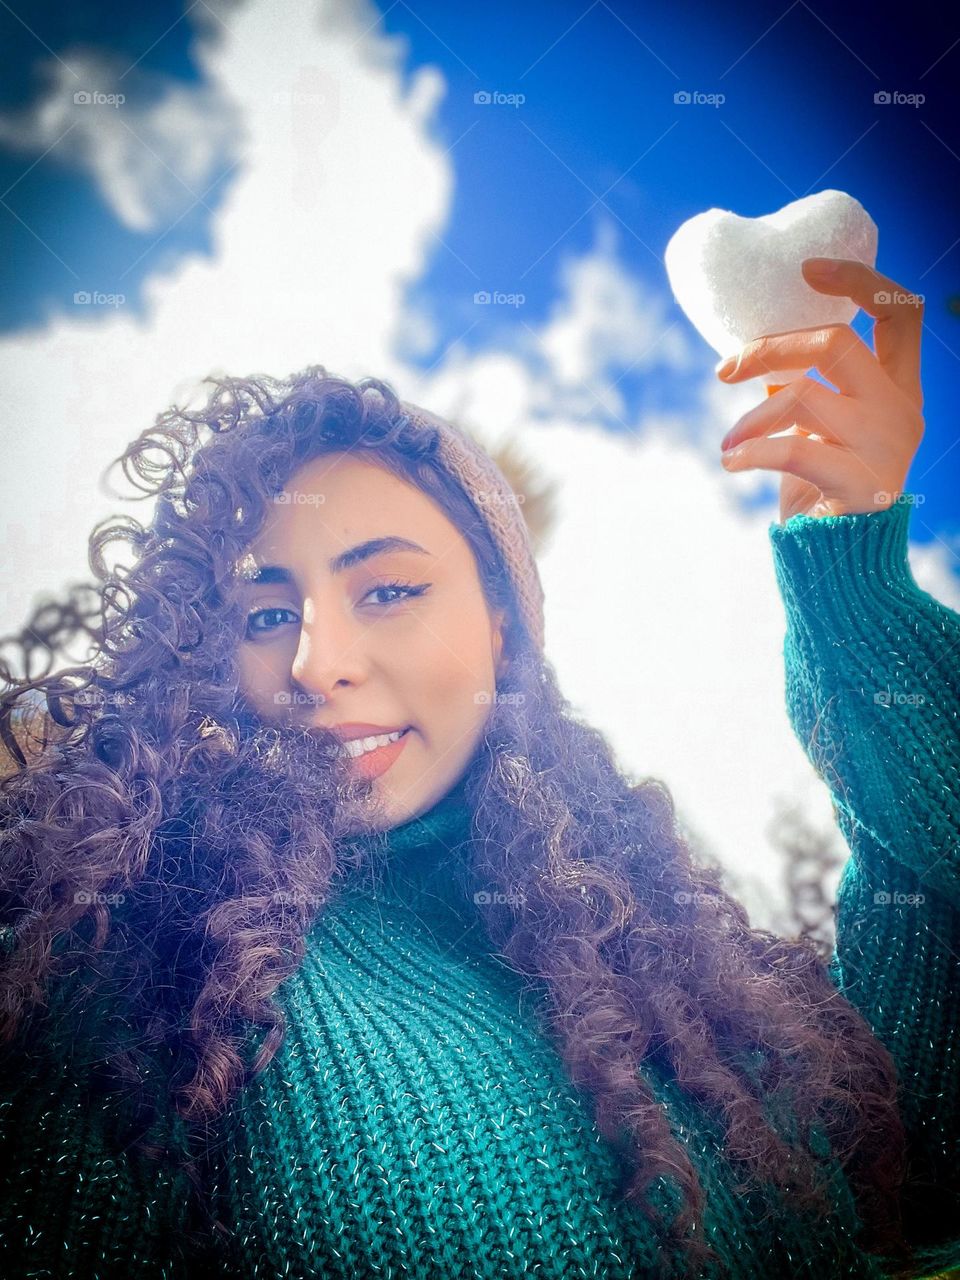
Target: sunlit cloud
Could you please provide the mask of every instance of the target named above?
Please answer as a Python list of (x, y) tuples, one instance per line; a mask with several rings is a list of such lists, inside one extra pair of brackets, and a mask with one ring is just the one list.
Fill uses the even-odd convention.
[(49, 153), (54, 163), (87, 174), (105, 203), (123, 225), (137, 232), (156, 231), (179, 218), (197, 204), (216, 177), (237, 157), (240, 143), (240, 113), (232, 100), (213, 84), (191, 85), (129, 63), (127, 59), (104, 50), (79, 47), (63, 50), (56, 58), (39, 59), (35, 69), (45, 86), (28, 108), (0, 113), (0, 144), (30, 154)]

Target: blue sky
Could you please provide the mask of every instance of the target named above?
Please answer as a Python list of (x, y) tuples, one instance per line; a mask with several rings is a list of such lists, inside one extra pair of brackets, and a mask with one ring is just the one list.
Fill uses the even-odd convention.
[[(779, 871), (763, 856), (776, 797), (798, 800), (831, 831), (829, 802), (793, 737), (783, 711), (782, 616), (767, 540), (778, 478), (758, 472), (729, 475), (719, 466), (719, 441), (733, 421), (764, 398), (759, 383), (723, 388), (712, 375), (716, 356), (673, 303), (661, 255), (682, 221), (713, 206), (757, 217), (813, 191), (837, 187), (858, 197), (880, 227), (878, 268), (927, 300), (922, 354), (927, 432), (912, 471), (911, 565), (922, 587), (960, 606), (956, 390), (960, 368), (957, 190), (960, 143), (948, 109), (960, 51), (960, 22), (911, 5), (912, 22), (891, 33), (865, 4), (829, 14), (803, 2), (730, 6), (484, 5), (481, 9), (344, 0), (285, 5), (198, 0), (191, 8), (35, 5), (0, 13), (6, 60), (0, 93), (0, 214), (8, 251), (0, 257), (0, 362), (6, 394), (0, 528), (0, 629), (18, 625), (37, 596), (89, 575), (84, 547), (92, 523), (116, 511), (147, 517), (100, 487), (102, 469), (169, 404), (191, 402), (210, 373), (288, 373), (317, 361), (346, 377), (385, 376), (404, 397), (460, 419), (492, 446), (514, 442), (558, 491), (557, 520), (539, 563), (547, 597), (547, 648), (570, 700), (609, 735), (627, 768), (665, 778), (692, 833), (740, 878), (749, 904), (773, 924)], [(923, 106), (874, 104), (877, 90), (927, 95)], [(726, 95), (720, 106), (674, 103), (679, 90)], [(474, 102), (479, 91), (525, 96), (518, 104)], [(477, 305), (479, 290), (513, 295), (513, 304)], [(77, 92), (125, 99), (76, 103)]]

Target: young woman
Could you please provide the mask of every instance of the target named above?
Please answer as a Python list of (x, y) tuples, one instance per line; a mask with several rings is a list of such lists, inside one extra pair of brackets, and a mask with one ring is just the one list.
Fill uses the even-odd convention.
[[(786, 705), (801, 743), (830, 788), (850, 854), (838, 896), (836, 952), (825, 966), (811, 943), (751, 928), (745, 912), (683, 842), (665, 786), (624, 776), (603, 736), (572, 714), (543, 650), (542, 592), (522, 512), (500, 471), (468, 437), (369, 378), (356, 386), (315, 366), (288, 381), (221, 379), (202, 412), (170, 410), (123, 453), (124, 470), (159, 500), (149, 528), (125, 519), (93, 531), (90, 556), (99, 583), (37, 610), (19, 635), (21, 679), (9, 665), (0, 721), (9, 761), (2, 787), (4, 1073), (0, 1125), (6, 1155), (0, 1221), (5, 1274), (22, 1276), (443, 1277), (916, 1276), (957, 1261), (960, 992), (960, 617), (919, 589), (908, 568), (906, 474), (921, 437), (920, 310), (874, 299), (904, 291), (862, 264), (843, 260), (824, 290), (849, 296), (876, 318), (876, 355), (845, 325), (776, 335), (746, 347), (736, 377), (815, 365), (840, 392), (808, 379), (778, 391), (736, 425), (733, 466), (782, 471), (781, 523), (769, 530), (786, 616)], [(117, 538), (133, 545), (133, 563), (108, 568), (104, 549)]]

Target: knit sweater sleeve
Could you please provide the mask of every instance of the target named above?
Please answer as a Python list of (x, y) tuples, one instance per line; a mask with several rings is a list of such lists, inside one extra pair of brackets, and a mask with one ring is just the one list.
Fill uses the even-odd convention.
[(929, 891), (955, 907), (960, 901), (960, 615), (917, 587), (907, 560), (908, 503), (902, 502), (878, 512), (822, 518), (794, 516), (784, 525), (771, 525), (775, 569), (788, 620), (784, 649), (788, 714), (807, 755), (830, 788), (841, 824), (868, 838), (884, 865), (896, 863), (913, 871)]
[(784, 650), (787, 713), (805, 753), (830, 790), (836, 820), (850, 850), (837, 895), (836, 942), (828, 970), (835, 985), (858, 1007), (897, 1062), (915, 1198), (929, 1209), (929, 1238), (945, 1230), (946, 1187), (960, 1165), (960, 657), (960, 615), (919, 588), (908, 565), (907, 540), (912, 494), (882, 511), (822, 518), (796, 516), (770, 529), (776, 575), (786, 614)]
[[(64, 1007), (55, 997), (43, 1019), (43, 1032), (5, 1060), (0, 1078), (0, 1257), (2, 1274), (48, 1280), (111, 1280), (132, 1275), (153, 1280), (177, 1280), (190, 1274), (189, 1256), (180, 1250), (189, 1230), (189, 1179), (177, 1168), (150, 1160), (124, 1146), (116, 1098), (90, 1089), (89, 1055), (54, 1015)], [(164, 1120), (152, 1135), (167, 1141), (171, 1135), (159, 1129), (172, 1123)], [(64, 1052), (69, 1038), (72, 1053)]]

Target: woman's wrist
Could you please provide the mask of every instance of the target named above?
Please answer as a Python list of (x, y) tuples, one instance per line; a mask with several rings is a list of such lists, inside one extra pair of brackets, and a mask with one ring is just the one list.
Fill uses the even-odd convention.
[(783, 524), (772, 524), (769, 530), (778, 584), (787, 608), (847, 615), (852, 623), (864, 614), (866, 600), (919, 591), (908, 562), (908, 531), (913, 495), (907, 493), (888, 507), (869, 512), (817, 517), (796, 514)]

